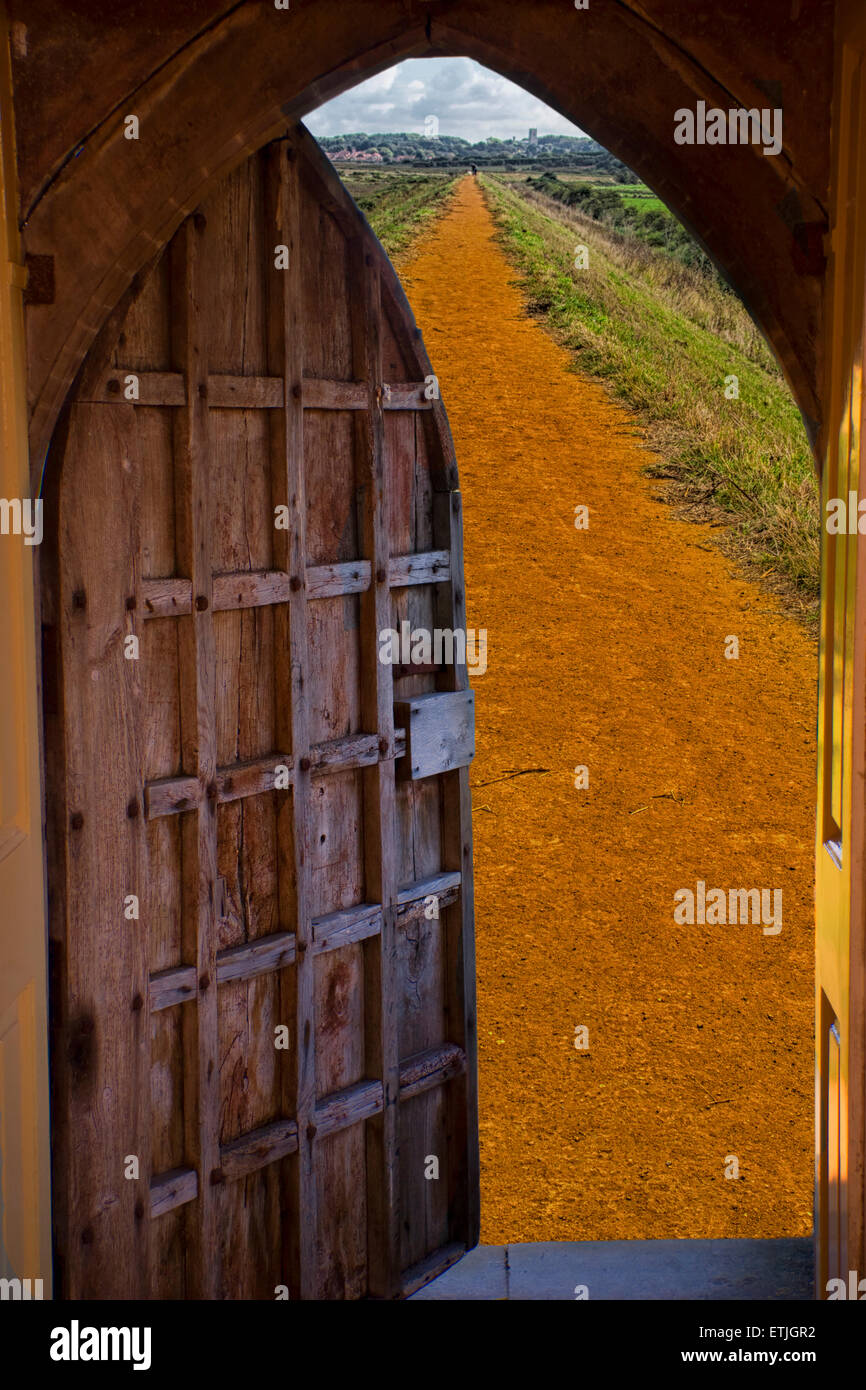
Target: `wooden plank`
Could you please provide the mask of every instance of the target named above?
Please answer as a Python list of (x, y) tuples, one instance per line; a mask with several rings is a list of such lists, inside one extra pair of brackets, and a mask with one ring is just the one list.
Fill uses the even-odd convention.
[(321, 775), (331, 771), (342, 772), (357, 768), (370, 767), (379, 762), (393, 761), (405, 755), (406, 741), (405, 729), (396, 729), (393, 733), (393, 742), (389, 744), (385, 736), (360, 734), (315, 745), (311, 750), (312, 772)]
[(296, 941), (294, 932), (284, 931), (257, 938), (249, 943), (223, 949), (217, 956), (217, 980), (219, 984), (234, 980), (246, 980), (281, 969), (295, 962), (296, 956)]
[[(367, 1290), (366, 1126), (360, 1123), (315, 1145), (318, 1196), (319, 1300), (365, 1297)], [(354, 465), (357, 423), (364, 411), (305, 411), (305, 464), (308, 500), (308, 564), (319, 566), (368, 559), (360, 543), (360, 497)], [(302, 172), (303, 189), (305, 313), (309, 323), (306, 363), (310, 376), (359, 381), (352, 354), (351, 309), (356, 297), (344, 235), (311, 191), (306, 160)], [(309, 636), (312, 664), (308, 676), (311, 741), (319, 743), (377, 729), (362, 720), (360, 701), (361, 632), (359, 596), (352, 595), (309, 605)], [(310, 838), (313, 915), (317, 916), (375, 899), (364, 881), (362, 771), (348, 771), (312, 781)], [(315, 956), (316, 1095), (324, 1097), (366, 1079), (363, 1018), (365, 942)]]
[(309, 808), (311, 767), (308, 700), (305, 684), (309, 669), (306, 589), (304, 583), (307, 568), (303, 398), (304, 340), (299, 168), (295, 147), (288, 141), (275, 143), (268, 171), (268, 221), (274, 242), (288, 247), (288, 269), (269, 271), (268, 353), (270, 370), (284, 379), (284, 408), (272, 418), (271, 469), (271, 504), (287, 508), (289, 529), (274, 532), (274, 555), (277, 565), (294, 579), (278, 630), (276, 682), (282, 693), (282, 728), (290, 735), (295, 773), (291, 797), (291, 818), (286, 827), (292, 839), (296, 949), (293, 998), (285, 988), (282, 998), (285, 1011), (291, 1009), (295, 1027), (295, 1074), (291, 1086), (286, 1079), (284, 1105), (292, 1103), (298, 1132), (297, 1159), (285, 1180), (283, 1198), (286, 1221), (285, 1253), (292, 1296), (315, 1299), (318, 1279), (318, 1200), (315, 1165), (315, 1104), (316, 1098), (314, 969), (310, 897)]
[[(282, 568), (275, 559), (269, 468), (270, 433), (276, 409), (229, 408), (215, 411), (209, 388), (210, 424), (209, 474), (218, 505), (213, 516), (214, 625), (217, 672), (217, 763), (234, 773), (257, 763), (266, 776), (246, 789), (254, 794), (223, 800), (218, 783), (219, 867), (225, 882), (224, 903), (220, 901), (217, 976), (219, 986), (220, 1146), (294, 1112), (283, 1104), (281, 1086), (294, 1068), (294, 1039), (286, 1050), (276, 1049), (274, 1025), (287, 1022), (279, 999), (292, 968), (221, 981), (223, 951), (257, 942), (292, 925), (278, 911), (279, 815), (292, 793), (269, 791), (274, 781), (260, 762), (290, 747), (276, 732), (278, 619), (281, 606), (245, 606), (257, 595), (247, 587), (237, 608), (236, 575), (265, 576)], [(268, 151), (237, 167), (201, 208), (207, 219), (207, 270), (210, 286), (206, 324), (210, 373), (270, 376), (266, 342), (266, 297), (274, 255), (265, 209), (265, 167)], [(273, 1296), (274, 1284), (284, 1282), (279, 1186), (288, 1160), (249, 1175), (246, 1181), (215, 1186), (224, 1287), (240, 1300)], [(222, 596), (216, 591), (219, 576), (229, 588)]]
[[(400, 1287), (399, 1142), (397, 1116), (399, 1061), (396, 973), (397, 822), (394, 760), (385, 758), (363, 772), (365, 881), (368, 895), (381, 903), (381, 932), (365, 946), (365, 1029), (366, 1075), (381, 1077), (384, 1103), (380, 1117), (367, 1127), (368, 1294), (380, 1298), (396, 1297)], [(394, 748), (394, 709), (392, 669), (379, 661), (379, 635), (391, 622), (387, 457), (384, 442), (381, 324), (381, 286), (379, 269), (360, 238), (351, 244), (351, 279), (358, 288), (351, 319), (355, 372), (367, 382), (367, 408), (357, 427), (356, 474), (362, 500), (362, 554), (370, 561), (373, 584), (361, 597), (362, 666), (361, 677), (361, 719), (365, 728), (376, 727), (383, 755)]]
[[(409, 925), (423, 919), (441, 916), (445, 909), (455, 903), (459, 897), (461, 878), (460, 872), (454, 872), (431, 876), (424, 880), (419, 880), (401, 890), (398, 899), (397, 924), (404, 931)], [(435, 898), (436, 902), (435, 912), (431, 910), (430, 900)]]
[[(309, 757), (311, 777), (371, 766), (380, 761), (399, 758), (405, 755), (405, 730), (395, 730), (393, 749), (381, 750), (382, 740), (376, 735), (356, 735), (315, 745), (310, 748)], [(294, 759), (290, 754), (276, 753), (265, 758), (218, 767), (213, 789), (218, 804), (257, 795), (274, 789), (275, 774), (278, 767), (286, 769), (288, 787), (292, 786), (295, 778)], [(157, 779), (145, 785), (145, 812), (148, 819), (183, 813), (197, 808), (202, 796), (201, 784), (197, 778), (184, 776)]]
[[(217, 953), (216, 977), (218, 985), (234, 980), (245, 980), (280, 969), (294, 962), (296, 953), (294, 932), (281, 932), (271, 934), (237, 946), (225, 948)], [(180, 966), (152, 974), (149, 981), (150, 1009), (154, 1012), (186, 1002), (196, 994), (196, 975), (194, 966)]]
[[(184, 374), (179, 372), (142, 372), (124, 368), (114, 368), (104, 372), (96, 382), (88, 385), (87, 399), (99, 402), (128, 404), (130, 399), (126, 394), (130, 378), (134, 377), (138, 392), (137, 398), (131, 398), (134, 405), (145, 406), (181, 407), (186, 404)], [(206, 395), (210, 408), (270, 409), (281, 408), (283, 401), (283, 383), (281, 378), (257, 376), (237, 376), (220, 373), (212, 373), (207, 376)]]
[(308, 409), (347, 410), (365, 410), (367, 405), (367, 391), (364, 381), (345, 381), (305, 378), (303, 382), (303, 408)]
[(408, 731), (406, 764), (400, 773), (417, 780), (445, 773), (468, 765), (475, 755), (474, 694), (470, 689), (431, 693), (395, 702), (394, 717), (404, 723)]
[(315, 775), (322, 775), (329, 772), (340, 772), (373, 765), (386, 755), (380, 748), (380, 740), (377, 734), (361, 734), (316, 745), (311, 750), (311, 772)]
[(211, 373), (208, 378), (208, 401), (210, 408), (281, 409), (283, 405), (283, 380), (279, 377), (255, 376), (238, 376)]
[(383, 392), (383, 409), (388, 410), (432, 410), (433, 402), (425, 397), (425, 383), (409, 383), (401, 382), (385, 385)]
[(298, 1131), (296, 1123), (291, 1120), (280, 1120), (247, 1133), (220, 1148), (220, 1164), (217, 1177), (222, 1180), (232, 1181), (243, 1178), (268, 1165), (297, 1152), (298, 1148)]
[[(215, 575), (213, 582), (213, 605), (215, 611), (230, 611), (287, 602), (290, 591), (290, 576), (283, 571), (245, 571)], [(370, 585), (370, 565), (365, 560), (309, 568), (306, 573), (307, 599), (319, 599), (363, 592)], [(143, 580), (142, 595), (145, 618), (184, 616), (192, 609), (192, 591), (190, 581), (177, 578)], [(398, 578), (397, 583), (413, 583), (431, 582), (418, 572), (419, 578)]]
[[(52, 976), (55, 1080), (66, 1111), (59, 1133), (60, 1197), (57, 1234), (62, 1257), (61, 1286), (64, 1299), (99, 1299), (108, 1288), (116, 1298), (140, 1299), (149, 1297), (151, 1258), (150, 1223), (140, 1219), (147, 1207), (152, 1158), (150, 1102), (150, 1019), (147, 1011), (148, 939), (146, 922), (123, 920), (123, 902), (129, 892), (145, 897), (149, 869), (144, 818), (140, 813), (143, 766), (140, 662), (124, 660), (122, 634), (132, 629), (124, 602), (137, 591), (140, 544), (140, 470), (121, 470), (117, 462), (132, 447), (129, 411), (107, 412), (93, 406), (72, 406), (72, 434), (62, 478), (58, 610), (63, 667), (63, 746), (55, 766), (46, 766), (59, 814), (55, 826), (59, 870), (52, 894)], [(123, 1156), (139, 1157), (140, 1179), (125, 1180)]]
[(453, 1043), (416, 1054), (400, 1064), (400, 1100), (405, 1101), (425, 1091), (444, 1084), (455, 1076), (462, 1075), (466, 1069), (466, 1058), (462, 1049)]
[[(410, 1267), (452, 1239), (449, 1222), (449, 1207), (454, 1194), (448, 1187), (449, 1155), (452, 1146), (451, 1121), (455, 1106), (460, 1100), (458, 1080), (449, 1085), (433, 1087), (414, 1097), (401, 1096), (399, 1123), (401, 1147), (401, 1262), (404, 1268)], [(419, 990), (434, 984), (433, 996), (428, 995), (427, 1014), (433, 1029), (426, 1029), (421, 1020), (417, 1020), (420, 1032), (442, 1030), (442, 956), (439, 925), (425, 924), (420, 941), (424, 950), (434, 949), (438, 960), (433, 980), (427, 978), (419, 982)], [(431, 1156), (438, 1158), (439, 1169), (435, 1180), (428, 1180)]]
[(364, 592), (369, 588), (371, 580), (370, 562), (360, 560), (308, 568), (306, 574), (307, 599), (320, 599)]
[(428, 920), (442, 915), (444, 909), (452, 905), (458, 900), (460, 888), (456, 886), (437, 895), (437, 911), (428, 910), (426, 898), (398, 907), (397, 922), (400, 929), (404, 930), (412, 924), (424, 920)]
[(450, 552), (442, 550), (394, 557), (389, 562), (389, 580), (391, 587), (398, 587), (419, 584), (448, 582), (451, 576), (451, 563)]
[[(283, 232), (284, 222), (293, 213), (283, 205), (285, 148), (280, 141), (268, 147), (263, 161), (265, 270), (263, 276), (266, 361), (268, 371), (282, 382), (282, 408), (269, 416), (268, 446), (270, 509), (289, 504), (286, 451), (294, 437), (301, 446), (303, 433), (292, 434), (296, 421), (303, 422), (299, 401), (301, 364), (295, 363), (296, 379), (286, 378), (286, 272), (275, 272), (273, 246), (289, 239)], [(280, 794), (275, 800), (275, 874), (277, 924), (295, 935), (295, 967), (281, 970), (271, 1000), (271, 1022), (287, 1028), (290, 1048), (280, 1053), (273, 1084), (273, 1104), (279, 1117), (296, 1121), (298, 1072), (296, 1019), (298, 951), (297, 924), (300, 904), (296, 889), (295, 809), (292, 792)], [(273, 1176), (280, 1216), (278, 1281), (289, 1286), (292, 1299), (301, 1296), (300, 1245), (296, 1221), (300, 1191), (297, 1160), (280, 1162)], [(291, 605), (287, 602), (274, 611), (272, 633), (273, 644), (274, 738), (279, 749), (292, 749)], [(271, 532), (273, 565), (288, 575), (291, 596), (292, 556), (289, 533), (275, 530)], [(294, 778), (294, 756), (283, 760)], [(296, 259), (298, 247), (293, 243), (291, 253)]]
[(401, 1290), (403, 1298), (408, 1298), (431, 1281), (437, 1278), (461, 1259), (467, 1251), (467, 1246), (459, 1242), (454, 1242), (432, 1252), (403, 1273)]
[(383, 1087), (380, 1081), (362, 1081), (322, 1098), (315, 1107), (316, 1139), (321, 1140), (331, 1135), (382, 1113), (384, 1104)]
[[(185, 379), (182, 372), (137, 371), (133, 369), (117, 367), (107, 367), (93, 380), (88, 380), (81, 399), (96, 403), (130, 404), (145, 406), (160, 406), (181, 407), (186, 404)], [(138, 397), (128, 397), (126, 391), (137, 388)], [(135, 377), (135, 387), (128, 380)]]
[(275, 753), (264, 758), (235, 763), (218, 769), (216, 779), (217, 799), (221, 804), (274, 790), (277, 768), (286, 770), (280, 775), (291, 786), (294, 776), (293, 760), (289, 754)]
[[(84, 394), (76, 398), (82, 403), (133, 404), (143, 406), (181, 407), (186, 404), (184, 378), (181, 372), (153, 372), (114, 367), (106, 369), (94, 380), (87, 382)], [(283, 379), (273, 376), (209, 373), (207, 380), (207, 398), (210, 409), (281, 409), (283, 405)], [(303, 409), (362, 410), (366, 408), (367, 394), (364, 382), (306, 378), (303, 382)], [(382, 405), (385, 410), (432, 410), (434, 404), (425, 398), (425, 383), (396, 383), (383, 387)], [(126, 395), (129, 390), (137, 390), (137, 396)]]
[(336, 949), (377, 935), (381, 930), (382, 913), (378, 904), (363, 904), (358, 908), (343, 909), (312, 920), (313, 949), (315, 953)]
[(144, 579), (141, 585), (141, 594), (145, 618), (182, 616), (190, 613), (192, 609), (192, 585), (190, 580), (181, 578), (166, 578), (164, 579)]
[[(456, 1109), (449, 1166), (449, 1190), (456, 1194), (449, 1215), (453, 1233), (471, 1249), (480, 1237), (480, 1169), (478, 1133), (477, 1024), (471, 797), (468, 766), (445, 774), (442, 801), (442, 869), (461, 873), (460, 903), (446, 910), (444, 917), (447, 952), (447, 980), (446, 1017), (452, 1020), (451, 1035), (466, 1055), (466, 1068)], [(466, 617), (461, 495), (457, 490), (436, 492), (434, 518), (436, 544), (449, 547), (452, 558), (452, 584), (437, 589), (437, 626), (466, 631)], [(466, 691), (469, 687), (466, 664), (453, 664), (440, 679), (447, 690)], [(439, 438), (443, 445), (444, 463), (439, 482), (444, 486), (452, 475), (448, 451), (451, 442), (446, 420), (437, 416)]]
[[(218, 769), (211, 791), (218, 803), (224, 803), (261, 794), (274, 789), (276, 769), (285, 767), (287, 782), (290, 787), (294, 776), (293, 761), (289, 754), (275, 753), (266, 758), (234, 763)], [(201, 785), (198, 780), (188, 777), (158, 779), (145, 786), (145, 810), (149, 819), (186, 812), (197, 807), (202, 797)]]
[[(445, 1240), (448, 1233), (442, 1215), (448, 1199), (442, 1184), (424, 1180), (425, 1157), (433, 1153), (443, 1162), (448, 1145), (442, 1102), (447, 1094), (434, 1092), (409, 1106), (400, 1106), (401, 1264), (406, 1268)], [(411, 935), (415, 944), (398, 950), (400, 1001), (400, 1056), (406, 1056), (442, 1041), (448, 1035), (442, 1019), (441, 982), (441, 934), (438, 922), (425, 917), (424, 900), (398, 908), (398, 944)], [(431, 552), (433, 541), (430, 470), (417, 417), (398, 413), (386, 419), (390, 471), (391, 548), (396, 557)], [(440, 786), (436, 778), (422, 783), (398, 778), (399, 878), (401, 885), (428, 877), (440, 868), (439, 817)], [(433, 628), (433, 585), (392, 588), (392, 626), (401, 632), (404, 619), (412, 627)], [(409, 377), (414, 366), (413, 345), (401, 346), (393, 326), (394, 308), (386, 315), (389, 369), (395, 376)], [(419, 680), (413, 669), (413, 690), (433, 687), (429, 678)], [(402, 672), (396, 667), (392, 672), (395, 682)]]
[(461, 877), (459, 870), (447, 871), (405, 884), (398, 892), (397, 901), (400, 908), (414, 904), (434, 894), (441, 899), (460, 887)]
[(187, 1229), (188, 1297), (218, 1298), (221, 1274), (213, 1253), (218, 1249), (218, 1226), (210, 1174), (219, 1163), (219, 1062), (216, 969), (217, 820), (216, 816), (215, 655), (212, 611), (211, 516), (207, 461), (207, 365), (201, 337), (201, 270), (203, 219), (188, 218), (173, 242), (173, 348), (175, 363), (185, 373), (187, 406), (176, 415), (175, 458), (177, 567), (190, 578), (194, 597), (190, 621), (180, 629), (181, 744), (184, 767), (197, 776), (202, 791), (195, 814), (183, 822), (183, 942), (185, 959), (194, 961), (198, 988), (196, 1009), (184, 1011), (186, 1155), (195, 1156), (200, 1177), (196, 1216)]
[(159, 779), (146, 784), (144, 791), (145, 813), (147, 818), (151, 819), (174, 814), (180, 814), (197, 808), (202, 794), (201, 784), (198, 777), (185, 776)]
[(149, 979), (148, 990), (151, 1012), (156, 1012), (194, 998), (196, 994), (196, 972), (194, 966), (180, 966), (151, 974)]
[(195, 1169), (179, 1167), (154, 1177), (150, 1184), (150, 1214), (152, 1218), (161, 1216), (182, 1205), (195, 1200), (198, 1194), (198, 1176)]
[(213, 605), (215, 611), (232, 611), (287, 602), (290, 591), (290, 576), (282, 571), (247, 571), (215, 575), (213, 579)]

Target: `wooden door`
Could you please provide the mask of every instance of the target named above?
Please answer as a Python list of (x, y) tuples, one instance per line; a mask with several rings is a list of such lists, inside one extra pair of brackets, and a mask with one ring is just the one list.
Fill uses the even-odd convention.
[(833, 287), (828, 336), (828, 453), (822, 481), (822, 515), (826, 520), (830, 499), (843, 499), (847, 524), (839, 534), (823, 534), (821, 638), (818, 732), (818, 791), (816, 889), (816, 1212), (818, 1234), (816, 1281), (818, 1297), (847, 1297), (866, 1272), (864, 1171), (866, 1042), (866, 893), (866, 818), (862, 792), (866, 762), (866, 571), (861, 550), (866, 522), (858, 512), (866, 487), (863, 378), (866, 289), (866, 19), (859, 4), (841, 5), (837, 62), (834, 165)]
[(361, 1298), (405, 1295), (477, 1242), (478, 1211), (471, 838), (466, 750), (417, 775), (411, 732), (395, 722), (424, 696), (446, 724), (467, 701), (465, 664), (410, 671), (378, 660), (384, 629), (464, 627), (460, 500), (448, 427), (419, 333), (386, 256), (307, 132), (297, 127), (221, 181), (127, 294), (86, 362), (55, 438), (48, 467), (56, 525), (46, 597), (46, 708), (52, 937), (57, 961), (54, 995), (55, 1239), (61, 1290), (68, 1298)]
[(12, 96), (7, 17), (0, 10), (0, 268), (0, 485), (3, 513), (0, 537), (0, 922), (0, 1300), (51, 1296), (49, 1096), (47, 1033), (47, 953), (39, 746), (34, 569), (39, 547), (39, 514), (30, 491), (26, 412), (23, 297), (26, 276), (18, 236)]

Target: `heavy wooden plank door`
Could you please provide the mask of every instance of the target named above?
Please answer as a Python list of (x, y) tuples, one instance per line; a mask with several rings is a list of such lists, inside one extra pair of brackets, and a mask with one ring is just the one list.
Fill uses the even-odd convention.
[(388, 628), (464, 628), (460, 500), (448, 427), (421, 339), (388, 260), (309, 135), (298, 127), (244, 163), (215, 189), (131, 290), (84, 366), (48, 460), (57, 526), (46, 596), (51, 928), (57, 962), (54, 992), (55, 1237), (62, 1292), (69, 1297), (356, 1298), (405, 1295), (477, 1241), (478, 1205), (470, 813), (466, 765), (414, 778), (405, 729), (394, 725), (395, 700), (466, 689), (465, 663), (413, 672), (381, 662), (379, 635)]
[(858, 513), (858, 500), (866, 489), (863, 374), (866, 339), (866, 16), (858, 4), (839, 6), (834, 163), (833, 294), (828, 341), (829, 396), (827, 457), (822, 483), (822, 515), (826, 520), (828, 500), (843, 499), (847, 524), (838, 534), (823, 534), (821, 638), (818, 731), (818, 793), (816, 887), (816, 1147), (817, 1297), (849, 1297), (866, 1271), (866, 1197), (864, 1079), (866, 1070), (866, 819), (863, 790), (866, 761), (866, 571), (861, 550), (866, 522)]

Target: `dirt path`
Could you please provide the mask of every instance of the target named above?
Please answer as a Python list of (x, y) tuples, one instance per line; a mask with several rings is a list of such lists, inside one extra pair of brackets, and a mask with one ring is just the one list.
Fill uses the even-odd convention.
[[(806, 636), (709, 545), (710, 530), (675, 520), (652, 496), (632, 418), (597, 386), (568, 371), (569, 358), (526, 313), (477, 185), (466, 179), (452, 208), (402, 275), (450, 412), (464, 492), (469, 625), (487, 629), (489, 670), (475, 682), (479, 749), (473, 766), (482, 1164), (482, 1240), (496, 1243), (577, 1238), (771, 1236), (809, 1233), (812, 1196), (812, 828), (815, 654)], [(783, 889), (783, 930), (765, 936), (760, 925), (676, 925), (673, 893), (700, 880), (709, 887)], [(577, 505), (589, 506), (589, 530), (574, 528)], [(589, 789), (574, 787), (578, 764), (589, 767)], [(589, 1051), (574, 1047), (579, 1024), (589, 1028)], [(729, 635), (739, 638), (739, 660), (724, 657)], [(729, 1154), (739, 1159), (739, 1180), (725, 1179)]]

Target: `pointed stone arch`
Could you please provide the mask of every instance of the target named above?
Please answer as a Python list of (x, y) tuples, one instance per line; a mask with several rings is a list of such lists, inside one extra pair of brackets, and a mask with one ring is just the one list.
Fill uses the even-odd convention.
[[(698, 237), (743, 297), (770, 342), (800, 405), (818, 456), (821, 448), (821, 330), (825, 296), (832, 36), (829, 0), (811, 0), (795, 24), (787, 0), (767, 0), (757, 20), (748, 0), (733, 0), (723, 20), (686, 14), (667, 0), (633, 0), (576, 11), (562, 0), (511, 3), (506, 14), (491, 0), (384, 0), (358, 24), (357, 9), (330, 0), (298, 1), (286, 12), (263, 0), (227, 7), (201, 0), (184, 27), (170, 5), (155, 6), (153, 33), (130, 36), (130, 24), (109, 11), (94, 25), (91, 5), (73, 5), (64, 39), (84, 75), (80, 102), (44, 90), (58, 63), (56, 47), (39, 45), (40, 34), (53, 39), (50, 5), (27, 7), (28, 56), (16, 58), (16, 94), (21, 121), (20, 180), (25, 250), (53, 258), (54, 302), (29, 305), (28, 342), (32, 469), (38, 484), (54, 423), (89, 345), (133, 278), (150, 262), (217, 179), (322, 102), (403, 58), (466, 54), (520, 84), (590, 132), (648, 181)], [(783, 107), (785, 118), (783, 150), (774, 158), (751, 146), (709, 148), (674, 144), (675, 111), (701, 100), (720, 107)], [(140, 140), (124, 140), (122, 122), (131, 109), (140, 117)], [(810, 103), (792, 101), (809, 85)]]

